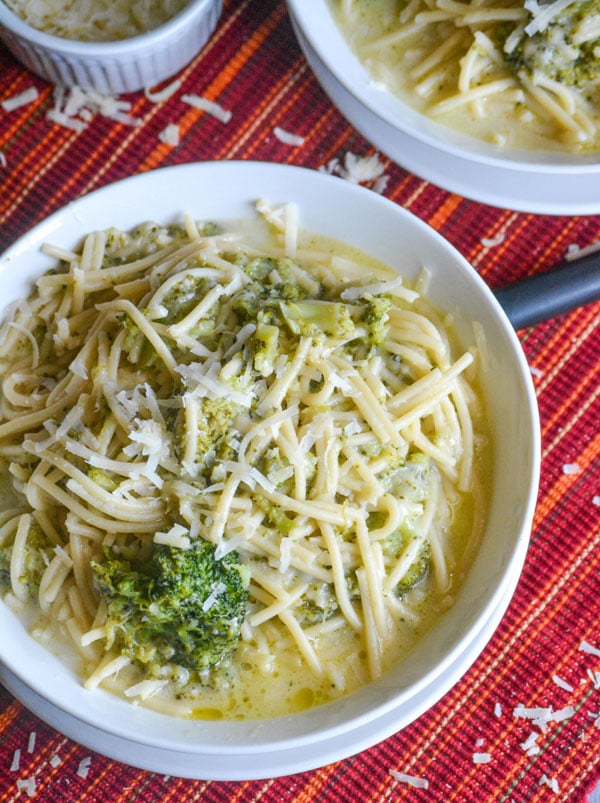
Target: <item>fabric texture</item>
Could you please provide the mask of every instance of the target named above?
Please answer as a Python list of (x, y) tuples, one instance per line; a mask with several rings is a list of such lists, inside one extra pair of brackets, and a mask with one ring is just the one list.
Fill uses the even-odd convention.
[[(153, 803), (176, 801), (398, 801), (582, 801), (600, 799), (600, 750), (600, 305), (596, 303), (518, 333), (534, 378), (542, 425), (542, 474), (537, 508), (527, 559), (512, 602), (490, 642), (456, 686), (412, 724), (362, 753), (322, 768), (287, 777), (245, 782), (186, 780), (139, 770), (95, 753), (55, 731), (0, 687), (0, 801), (119, 801)], [(38, 98), (10, 112), (0, 107), (0, 252), (56, 209), (110, 182), (158, 167), (194, 161), (233, 159), (273, 161), (321, 169), (343, 168), (347, 155), (376, 156), (373, 146), (346, 122), (318, 85), (296, 42), (284, 2), (273, 0), (229, 0), (213, 37), (198, 57), (178, 75), (182, 83), (170, 97), (159, 102), (142, 92), (126, 96), (138, 125), (130, 125), (94, 112), (78, 132), (47, 118), (56, 101), (52, 87), (26, 70), (0, 46), (0, 101), (35, 87)], [(493, 288), (548, 269), (563, 260), (570, 246), (588, 247), (600, 238), (600, 218), (524, 214), (474, 203), (428, 183), (379, 155), (383, 175), (367, 183), (432, 226), (456, 246)], [(517, 713), (519, 705), (565, 711), (565, 717), (542, 728)], [(228, 122), (183, 101), (184, 93), (208, 98), (232, 115)], [(161, 141), (168, 125), (178, 126), (178, 145)], [(274, 131), (278, 127), (298, 138), (292, 145)], [(427, 789), (412, 785), (403, 775), (425, 780)]]

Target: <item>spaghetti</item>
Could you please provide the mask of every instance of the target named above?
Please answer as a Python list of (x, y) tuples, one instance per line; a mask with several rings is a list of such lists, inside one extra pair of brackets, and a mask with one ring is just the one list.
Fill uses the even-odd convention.
[[(103, 687), (178, 716), (239, 718), (287, 713), (336, 698), (381, 675), (411, 647), (425, 627), (451, 603), (478, 540), (484, 506), (482, 461), (488, 446), (475, 387), (476, 349), (454, 356), (449, 330), (418, 289), (407, 286), (398, 274), (339, 245), (321, 241), (297, 230), (295, 207), (259, 203), (263, 221), (223, 228), (186, 219), (183, 225), (145, 225), (129, 233), (113, 230), (89, 234), (80, 252), (46, 247), (59, 266), (39, 279), (31, 297), (16, 304), (1, 330), (0, 452), (13, 502), (0, 519), (0, 572), (7, 602), (18, 612), (35, 607), (34, 635), (48, 644), (60, 639), (78, 657), (87, 688)], [(164, 656), (149, 668), (111, 635), (110, 606), (101, 581), (107, 554), (134, 560), (155, 553), (184, 555), (206, 541), (220, 563), (235, 555), (248, 573), (248, 599), (235, 651), (210, 667), (184, 665)], [(219, 580), (200, 606), (207, 612), (227, 591)]]

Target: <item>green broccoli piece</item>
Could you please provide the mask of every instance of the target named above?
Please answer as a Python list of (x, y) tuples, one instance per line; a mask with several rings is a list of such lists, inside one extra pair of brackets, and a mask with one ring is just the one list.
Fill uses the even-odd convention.
[[(425, 579), (429, 572), (432, 554), (430, 545), (428, 541), (424, 541), (414, 560), (395, 587), (396, 592), (400, 595), (404, 594), (419, 584)], [(413, 530), (414, 522), (410, 519), (406, 519), (398, 529), (382, 541), (382, 549), (385, 556), (389, 558), (398, 559), (416, 535)]]
[(298, 526), (297, 522), (285, 514), (282, 509), (266, 498), (256, 494), (254, 500), (257, 505), (265, 514), (267, 520), (270, 525), (278, 530), (281, 535), (287, 535), (291, 532)]
[[(420, 503), (425, 500), (429, 492), (432, 468), (430, 458), (421, 452), (415, 452), (410, 454), (406, 460), (392, 469), (387, 476), (382, 476), (382, 480), (389, 493), (413, 503)], [(384, 556), (390, 561), (396, 561), (417, 535), (415, 531), (415, 519), (408, 515), (398, 529), (386, 537), (381, 543)], [(424, 580), (429, 571), (432, 557), (430, 544), (425, 540), (415, 559), (396, 587), (397, 593), (403, 594)], [(385, 514), (375, 511), (369, 515), (368, 526), (371, 531), (381, 528), (385, 523)]]
[(295, 607), (294, 611), (300, 623), (305, 627), (319, 624), (329, 619), (338, 611), (339, 607), (332, 589), (331, 595), (327, 597), (327, 601), (320, 604), (313, 600), (307, 599), (302, 601)]
[(387, 491), (395, 495), (413, 502), (422, 502), (428, 495), (432, 479), (432, 466), (430, 458), (422, 452), (411, 452), (406, 459), (392, 466), (388, 473), (382, 473), (380, 479)]
[(334, 338), (346, 340), (355, 336), (356, 329), (347, 305), (343, 303), (318, 300), (304, 300), (296, 302), (280, 302), (280, 308), (285, 321), (292, 332), (297, 335), (316, 337), (324, 335)]
[[(197, 442), (197, 455), (196, 462), (203, 468), (211, 468), (217, 460), (231, 459), (235, 453), (236, 445), (232, 442), (232, 438), (235, 434), (232, 424), (240, 409), (238, 405), (229, 399), (222, 397), (213, 398), (205, 397), (200, 400), (201, 410), (198, 419)], [(176, 429), (179, 435), (176, 445), (181, 451), (185, 438), (185, 416), (182, 410), (176, 422)]]
[[(168, 311), (167, 315), (160, 322), (169, 325), (175, 323), (183, 319), (200, 301), (214, 285), (214, 280), (201, 276), (184, 274), (182, 278), (162, 299), (162, 304)], [(212, 320), (215, 316), (219, 306), (215, 304), (212, 309), (208, 311), (206, 318)]]
[(525, 32), (525, 26), (519, 26), (520, 35), (515, 46), (506, 47), (508, 38), (514, 39), (514, 26), (502, 26), (498, 31), (499, 45), (508, 65), (517, 73), (521, 71), (531, 74), (537, 71), (545, 74), (551, 79), (563, 84), (580, 88), (597, 83), (600, 78), (600, 59), (597, 54), (600, 43), (600, 37), (595, 36), (593, 19), (600, 17), (600, 0), (586, 0), (571, 3), (551, 20), (544, 30), (536, 32), (530, 36)]
[[(320, 294), (320, 286), (316, 280), (294, 261), (288, 258), (280, 258), (261, 257), (248, 260), (244, 266), (245, 273), (253, 280), (253, 285), (263, 299), (268, 297), (293, 301), (305, 298), (309, 295), (308, 291), (302, 287), (298, 280), (300, 276), (304, 277), (307, 281), (315, 284), (315, 294)], [(274, 276), (278, 277), (276, 281), (271, 280)]]
[[(23, 574), (19, 579), (25, 586), (30, 597), (34, 596), (38, 591), (42, 576), (53, 556), (53, 547), (48, 541), (43, 531), (34, 520), (30, 527), (24, 548), (25, 552)], [(9, 543), (5, 543), (0, 549), (0, 588), (8, 588), (10, 584), (10, 569), (14, 538)]]
[(153, 222), (148, 222), (140, 225), (131, 230), (126, 232), (114, 227), (105, 230), (106, 238), (106, 248), (102, 268), (109, 268), (142, 258), (155, 251), (157, 244), (166, 245), (185, 241), (187, 235), (184, 227), (177, 224), (162, 226)]
[[(236, 294), (232, 300), (231, 307), (243, 323), (260, 321), (272, 325), (280, 325), (282, 320), (278, 305), (280, 301), (297, 301), (307, 298), (309, 294), (298, 282), (295, 272), (304, 274), (315, 283), (315, 294), (320, 295), (321, 286), (301, 268), (288, 259), (259, 258), (247, 260), (244, 256), (237, 261), (252, 281)], [(278, 281), (271, 281), (276, 273)]]
[(387, 336), (389, 311), (392, 306), (392, 302), (388, 297), (382, 296), (375, 297), (367, 295), (365, 296), (366, 308), (361, 317), (361, 322), (367, 326), (369, 331), (369, 338), (372, 345), (377, 346), (381, 345)]
[(215, 556), (215, 545), (199, 538), (187, 549), (174, 548), (161, 544), (154, 545), (148, 559), (128, 561), (108, 547), (103, 561), (91, 563), (97, 589), (107, 605), (107, 650), (113, 647), (144, 665), (148, 675), (153, 675), (166, 664), (174, 664), (193, 670), (201, 671), (218, 665), (232, 654), (238, 643), (248, 601), (249, 569), (240, 563), (239, 555), (234, 550), (218, 560)]

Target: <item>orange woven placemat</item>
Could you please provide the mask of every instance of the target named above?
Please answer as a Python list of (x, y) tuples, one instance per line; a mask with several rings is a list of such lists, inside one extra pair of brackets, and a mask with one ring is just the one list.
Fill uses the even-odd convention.
[[(600, 405), (600, 306), (595, 304), (519, 333), (536, 385), (542, 424), (542, 479), (529, 552), (514, 598), (494, 637), (460, 682), (416, 722), (365, 752), (323, 768), (288, 777), (237, 783), (185, 780), (142, 771), (101, 756), (57, 733), (0, 687), (0, 800), (75, 801), (320, 801), (491, 801), (586, 800), (600, 778)], [(77, 131), (52, 122), (46, 115), (57, 104), (51, 87), (24, 69), (0, 46), (0, 101), (34, 86), (38, 98), (11, 112), (0, 108), (0, 251), (58, 207), (114, 180), (157, 167), (198, 160), (249, 159), (290, 163), (318, 169), (337, 159), (342, 166), (347, 154), (372, 155), (375, 149), (344, 120), (316, 83), (294, 38), (284, 3), (273, 0), (227, 2), (217, 31), (203, 51), (180, 75), (182, 84), (169, 99), (158, 101), (138, 92), (127, 97), (129, 115), (140, 123), (132, 126), (97, 112)], [(570, 245), (587, 246), (600, 238), (600, 218), (535, 216), (488, 207), (449, 193), (418, 178), (380, 155), (384, 178), (376, 188), (433, 226), (455, 245), (493, 287), (548, 268), (563, 259)], [(186, 92), (213, 100), (232, 115), (228, 123), (183, 101)], [(550, 708), (562, 714), (544, 728), (519, 714), (518, 706)], [(171, 146), (162, 140), (168, 125), (178, 125), (179, 143)], [(276, 126), (297, 136), (297, 144), (285, 144), (275, 133)], [(393, 773), (402, 773), (422, 780), (420, 789)]]

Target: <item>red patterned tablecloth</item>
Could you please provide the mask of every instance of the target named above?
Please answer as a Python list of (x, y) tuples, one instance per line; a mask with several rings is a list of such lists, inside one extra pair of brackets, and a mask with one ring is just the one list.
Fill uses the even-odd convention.
[[(328, 766), (289, 777), (243, 782), (217, 782), (166, 777), (110, 760), (60, 735), (0, 687), (0, 801), (252, 801), (477, 801), (600, 801), (600, 320), (600, 305), (594, 304), (519, 333), (534, 378), (541, 414), (543, 455), (541, 485), (529, 551), (517, 591), (495, 635), (461, 681), (417, 721), (373, 748)], [(140, 92), (123, 98), (132, 104), (127, 114), (141, 121), (135, 127), (95, 112), (77, 131), (51, 121), (47, 115), (56, 105), (52, 87), (22, 67), (0, 46), (0, 102), (34, 87), (38, 97), (10, 112), (0, 105), (0, 251), (58, 207), (110, 182), (154, 168), (198, 160), (231, 159), (278, 161), (318, 169), (336, 158), (343, 165), (347, 153), (370, 156), (375, 149), (347, 123), (318, 86), (294, 38), (284, 3), (276, 0), (227, 1), (218, 29), (201, 54), (180, 75), (182, 85), (169, 99), (158, 101)], [(474, 203), (423, 181), (380, 155), (385, 179), (384, 194), (431, 225), (453, 243), (493, 287), (544, 270), (563, 259), (570, 246), (586, 247), (600, 238), (600, 217), (554, 217), (517, 213)], [(185, 93), (208, 98), (232, 114), (229, 123), (182, 101)], [(514, 711), (520, 705), (564, 712), (544, 729)], [(178, 125), (179, 143), (167, 145), (162, 134), (169, 125)], [(297, 136), (297, 143), (287, 145), (273, 132), (276, 126)], [(423, 780), (418, 789), (397, 773)], [(488, 762), (478, 763), (476, 753), (487, 754)]]

